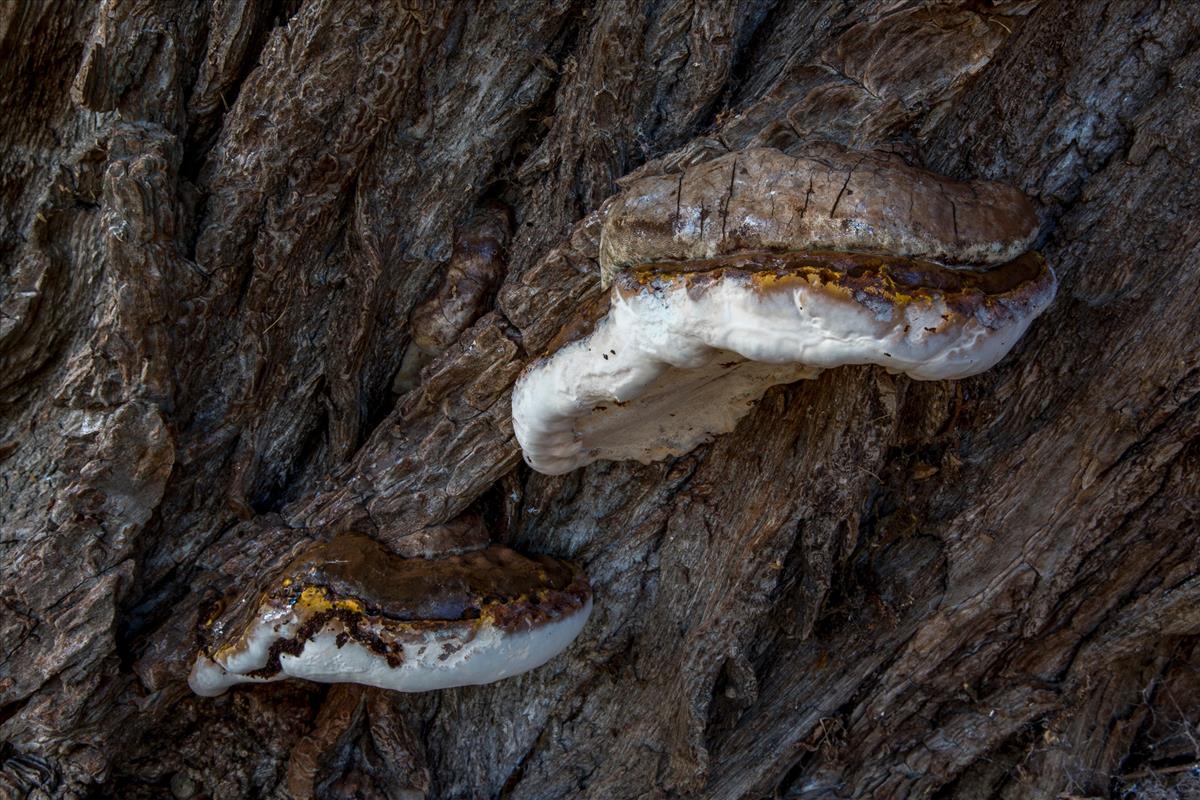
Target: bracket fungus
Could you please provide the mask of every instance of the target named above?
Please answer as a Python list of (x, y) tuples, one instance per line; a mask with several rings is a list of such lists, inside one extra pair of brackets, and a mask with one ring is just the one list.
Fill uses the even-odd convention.
[(413, 692), (489, 683), (537, 668), (566, 648), (581, 631), (592, 609), (591, 589), (579, 565), (547, 556), (526, 557), (500, 545), (435, 559), (403, 558), (389, 552), (367, 536), (344, 534), (306, 549), (271, 580), (265, 590), (248, 592), (227, 607), (210, 614), (200, 627), (201, 649), (189, 677), (189, 686), (200, 696), (217, 696), (236, 683), (273, 681), (293, 677), (323, 682), (351, 682), (400, 691)]
[(817, 376), (824, 368), (869, 363), (922, 380), (956, 379), (980, 373), (1001, 360), (1055, 295), (1055, 276), (1039, 254), (1028, 251), (1038, 231), (1033, 206), (1018, 190), (992, 182), (959, 183), (912, 167), (889, 153), (856, 153), (828, 145), (800, 158), (767, 147), (731, 153), (673, 174), (636, 178), (605, 206), (600, 251), (602, 282), (611, 287), (608, 311), (586, 335), (571, 338), (522, 372), (513, 394), (513, 426), (527, 462), (540, 473), (561, 474), (600, 459), (652, 461), (679, 454), (732, 429), (770, 386)]

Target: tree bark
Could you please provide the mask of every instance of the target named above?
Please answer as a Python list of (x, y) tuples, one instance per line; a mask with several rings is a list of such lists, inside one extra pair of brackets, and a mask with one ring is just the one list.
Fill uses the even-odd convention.
[[(0, 795), (18, 797), (944, 798), (1187, 797), (1200, 790), (1200, 268), (1200, 18), (1188, 3), (1121, 0), (954, 2), (731, 0), (480, 2), (309, 0), (105, 0), (86, 4), (30, 0), (0, 5), (0, 470)], [(518, 372), (600, 299), (596, 210), (636, 169), (666, 171), (750, 145), (795, 149), (814, 139), (888, 150), (952, 178), (1003, 180), (1034, 198), (1043, 227), (1038, 243), (1061, 282), (1056, 302), (994, 371), (959, 382), (923, 383), (856, 366), (771, 391), (733, 433), (662, 464), (600, 463), (554, 479), (529, 471), (513, 438), (509, 402)], [(491, 685), (414, 695), (287, 681), (199, 699), (186, 686), (200, 608), (332, 531), (360, 530), (402, 553), (437, 550), (440, 524), (478, 513), (499, 542), (584, 562), (597, 606), (580, 639), (541, 670)], [(435, 333), (420, 327), (446, 301)]]

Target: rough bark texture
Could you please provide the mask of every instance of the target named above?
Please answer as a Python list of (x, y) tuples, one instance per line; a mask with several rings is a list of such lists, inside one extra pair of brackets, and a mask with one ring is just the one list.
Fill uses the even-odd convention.
[[(355, 0), (113, 0), (73, 3), (27, 0), (0, 5), (0, 741), (0, 795), (18, 797), (992, 798), (1194, 796), (1200, 704), (1200, 88), (1200, 19), (1191, 3), (1133, 0), (993, 2), (599, 0), (595, 2), (359, 2)], [(873, 368), (845, 368), (771, 392), (733, 434), (665, 464), (600, 463), (557, 479), (522, 466), (508, 413), (513, 380), (565, 325), (599, 298), (597, 210), (628, 174), (663, 174), (749, 146), (795, 149), (811, 138), (885, 149), (953, 178), (1003, 180), (1033, 197), (1043, 226), (1039, 244), (1061, 280), (1057, 301), (999, 368), (961, 383), (916, 383)], [(538, 671), (494, 685), (415, 696), (291, 682), (196, 699), (185, 685), (202, 604), (276, 566), (329, 530), (360, 530), (403, 552), (436, 551), (439, 524), (481, 513), (497, 541), (585, 562), (595, 587), (596, 612), (573, 648)], [(455, 237), (507, 236), (469, 228), (499, 202), (509, 209), (508, 257), (444, 317), (437, 339), (450, 344), (415, 377), (396, 384), (418, 304), (449, 297), (442, 277), (484, 268), (452, 265)]]

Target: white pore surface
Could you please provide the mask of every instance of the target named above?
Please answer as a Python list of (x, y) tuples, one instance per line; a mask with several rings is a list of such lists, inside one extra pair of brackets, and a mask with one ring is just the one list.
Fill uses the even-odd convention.
[(938, 297), (901, 306), (866, 297), (862, 301), (832, 296), (819, 286), (804, 284), (787, 290), (757, 291), (744, 280), (731, 275), (692, 293), (680, 282), (626, 296), (614, 291), (609, 312), (590, 336), (564, 346), (551, 357), (530, 367), (519, 379), (513, 394), (513, 426), (527, 462), (539, 472), (558, 475), (600, 459), (653, 461), (687, 452), (718, 434), (729, 432), (770, 386), (815, 376), (823, 369), (852, 364), (873, 364), (923, 380), (962, 378), (989, 369), (1007, 353), (1053, 296), (1053, 284), (1031, 302), (1006, 304), (1003, 298), (964, 321)]
[(448, 630), (427, 632), (421, 642), (403, 645), (403, 662), (392, 668), (384, 657), (351, 639), (339, 647), (336, 641), (343, 628), (335, 619), (322, 628), (304, 647), (299, 655), (280, 655), (281, 672), (268, 678), (255, 678), (244, 674), (266, 666), (272, 643), (292, 635), (301, 623), (292, 615), (281, 623), (263, 617), (247, 637), (248, 646), (223, 665), (199, 654), (188, 679), (193, 692), (203, 696), (217, 696), (236, 683), (274, 681), (292, 677), (321, 682), (350, 682), (403, 692), (418, 692), (460, 686), (486, 684), (537, 668), (565, 649), (581, 631), (592, 610), (591, 598), (581, 610), (536, 627), (506, 633), (492, 625), (481, 626), (474, 637), (463, 634), (471, 625), (451, 626)]

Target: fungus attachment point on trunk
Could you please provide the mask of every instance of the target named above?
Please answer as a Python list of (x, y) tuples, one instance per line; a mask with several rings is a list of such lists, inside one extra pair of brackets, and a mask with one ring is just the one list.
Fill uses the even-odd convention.
[(911, 167), (886, 154), (823, 150), (819, 161), (760, 149), (724, 156), (674, 175), (637, 179), (606, 206), (601, 246), (601, 273), (612, 286), (607, 314), (585, 335), (566, 342), (522, 373), (513, 394), (513, 427), (528, 463), (539, 472), (558, 475), (600, 459), (651, 461), (685, 453), (717, 434), (729, 432), (770, 386), (814, 377), (826, 368), (869, 363), (922, 380), (963, 378), (984, 371), (1001, 360), (1055, 295), (1055, 276), (1038, 253), (1025, 252), (1038, 228), (1030, 203), (1016, 190), (991, 183), (960, 184)]
[(434, 559), (408, 559), (393, 555), (367, 536), (346, 534), (307, 549), (262, 590), (246, 593), (226, 609), (219, 609), (201, 625), (202, 647), (188, 680), (196, 694), (215, 697), (236, 683), (273, 681), (293, 677), (323, 682), (350, 682), (408, 692), (488, 683), (535, 669), (565, 649), (582, 629), (591, 611), (591, 590), (579, 565), (546, 556), (525, 557), (499, 544), (460, 555)]

